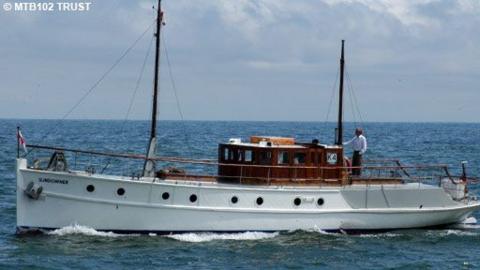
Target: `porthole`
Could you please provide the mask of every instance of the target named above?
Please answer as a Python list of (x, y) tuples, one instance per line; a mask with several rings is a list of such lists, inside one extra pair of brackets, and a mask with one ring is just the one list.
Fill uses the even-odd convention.
[(88, 185), (86, 188), (87, 191), (89, 192), (93, 192), (95, 189), (96, 188), (92, 185)]
[(299, 198), (295, 198), (294, 201), (295, 206), (299, 206), (301, 203), (301, 199)]
[(168, 200), (170, 196), (168, 192), (164, 192), (162, 195), (162, 199), (164, 200)]
[(263, 203), (263, 198), (262, 197), (258, 197), (256, 200), (256, 204), (258, 205), (262, 205)]
[(189, 199), (191, 200), (189, 201), (193, 203), (197, 201), (197, 195), (193, 194), (192, 194)]
[(125, 193), (125, 189), (123, 188), (119, 188), (117, 189), (117, 193), (119, 196), (123, 196)]
[(237, 196), (233, 196), (231, 199), (231, 201), (234, 205), (235, 204), (238, 202), (238, 197)]
[(321, 206), (324, 204), (324, 199), (323, 198), (319, 198), (317, 201), (317, 203), (320, 207)]

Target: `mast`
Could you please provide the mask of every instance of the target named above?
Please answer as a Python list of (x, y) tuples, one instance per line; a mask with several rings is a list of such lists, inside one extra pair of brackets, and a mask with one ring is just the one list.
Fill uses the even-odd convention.
[(344, 66), (345, 62), (344, 57), (344, 40), (342, 40), (341, 54), (340, 63), (340, 73), (339, 94), (339, 104), (338, 113), (337, 132), (336, 145), (342, 145), (343, 143), (343, 95), (344, 73)]
[(157, 14), (156, 27), (156, 31), (155, 35), (156, 39), (155, 54), (154, 82), (153, 92), (151, 124), (150, 137), (148, 149), (147, 148), (147, 160), (145, 162), (144, 167), (143, 176), (147, 176), (152, 177), (155, 175), (155, 164), (153, 160), (148, 159), (148, 158), (152, 158), (155, 156), (156, 148), (156, 134), (157, 112), (157, 107), (159, 75), (160, 49), (161, 28), (163, 21), (163, 12), (161, 9), (161, 0), (158, 0)]

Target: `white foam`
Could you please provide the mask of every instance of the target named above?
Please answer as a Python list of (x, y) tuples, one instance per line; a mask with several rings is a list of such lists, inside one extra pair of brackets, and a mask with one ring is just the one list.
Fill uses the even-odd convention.
[(465, 219), (462, 223), (463, 224), (477, 224), (477, 219), (474, 217), (469, 217)]
[(480, 224), (475, 224), (463, 223), (459, 223), (461, 224), (457, 224), (449, 226), (449, 228), (456, 229), (465, 230), (476, 230), (480, 229)]
[(385, 233), (379, 233), (363, 234), (359, 234), (358, 237), (367, 238), (383, 238), (398, 237), (403, 235), (396, 233), (387, 232)]
[(438, 237), (457, 236), (477, 236), (480, 234), (476, 231), (468, 230), (466, 230), (462, 228), (459, 229), (453, 228), (449, 229), (441, 230), (431, 230), (426, 232), (427, 237)]
[(480, 229), (480, 224), (477, 223), (477, 219), (474, 217), (469, 217), (460, 223), (449, 226), (449, 228), (456, 229), (463, 229), (472, 230), (476, 230)]
[(342, 231), (338, 232), (330, 232), (323, 230), (319, 228), (315, 225), (314, 227), (309, 229), (291, 230), (288, 232), (292, 233), (298, 231), (302, 231), (310, 233), (317, 233), (325, 235), (336, 235), (343, 234), (343, 232)]
[(260, 232), (253, 232), (231, 233), (210, 233), (204, 232), (206, 233), (193, 233), (173, 234), (165, 236), (166, 237), (174, 239), (179, 241), (190, 242), (196, 242), (194, 243), (202, 242), (206, 242), (216, 240), (258, 240), (272, 238), (277, 236), (280, 234), (277, 232), (270, 233)]
[(446, 235), (450, 235), (467, 236), (476, 236), (479, 234), (476, 232), (461, 230), (452, 230), (448, 229), (450, 230), (446, 230), (444, 234)]
[(111, 237), (128, 236), (124, 234), (119, 234), (111, 232), (106, 232), (98, 231), (90, 227), (75, 224), (67, 226), (48, 232), (49, 235), (55, 235), (59, 236), (72, 235), (78, 234), (79, 235), (95, 236), (106, 237)]

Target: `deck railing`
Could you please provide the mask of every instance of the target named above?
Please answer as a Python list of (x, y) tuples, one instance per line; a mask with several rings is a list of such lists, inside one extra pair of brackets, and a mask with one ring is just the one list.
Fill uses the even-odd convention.
[[(354, 181), (358, 183), (374, 184), (380, 180), (387, 181), (416, 182), (440, 183), (440, 180), (447, 178), (454, 182), (461, 177), (451, 175), (446, 164), (431, 164), (403, 165), (397, 159), (374, 160), (366, 160), (362, 167), (344, 166), (266, 165), (250, 164), (238, 164), (224, 163), (211, 159), (194, 159), (175, 157), (156, 157), (150, 159), (164, 164), (164, 176), (176, 179), (191, 179), (207, 181), (214, 181), (219, 179), (245, 182), (258, 181), (268, 184), (274, 182), (302, 182), (314, 184), (345, 183)], [(71, 153), (67, 158), (70, 167), (77, 171), (82, 170), (90, 174), (105, 173), (118, 174), (136, 179), (141, 177), (142, 173), (140, 169), (147, 157), (139, 154), (123, 154), (36, 145), (28, 145), (30, 151), (26, 156), (34, 161), (43, 159), (45, 161), (50, 157), (52, 151)], [(230, 167), (237, 167), (239, 175), (217, 175), (217, 166)], [(303, 175), (315, 175), (322, 176), (327, 171), (341, 171), (339, 178), (307, 177), (298, 177), (301, 169)], [(293, 172), (293, 177), (279, 177), (271, 174), (274, 169), (285, 169)], [(259, 168), (267, 171), (264, 176), (249, 176), (244, 172), (250, 168)], [(361, 176), (352, 176), (349, 172), (354, 169), (361, 169)], [(479, 181), (474, 178), (464, 179), (473, 184)], [(183, 167), (180, 169), (173, 169), (174, 165)], [(118, 159), (126, 159), (128, 162), (119, 162)], [(36, 169), (45, 169), (38, 165)], [(116, 166), (120, 168), (110, 168)]]

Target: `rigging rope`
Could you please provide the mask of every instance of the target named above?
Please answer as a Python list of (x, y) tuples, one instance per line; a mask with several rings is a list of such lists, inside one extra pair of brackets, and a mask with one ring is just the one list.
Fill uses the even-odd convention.
[(346, 74), (347, 82), (350, 86), (348, 87), (350, 87), (353, 99), (356, 110), (360, 119), (360, 124), (363, 125), (364, 123), (364, 121), (360, 110), (358, 105), (358, 101), (356, 97), (355, 91), (354, 90), (353, 85), (351, 81), (350, 76), (347, 69)]
[[(124, 58), (137, 44), (151, 28), (155, 24), (154, 20), (139, 37), (126, 49), (123, 53), (103, 74), (82, 96), (58, 121), (61, 123), (86, 99), (93, 91), (110, 73)], [(56, 132), (60, 126), (55, 124), (55, 128), (44, 134), (40, 140), (43, 141), (47, 137), (54, 131)], [(26, 156), (31, 152), (29, 151)]]
[(143, 62), (139, 76), (136, 82), (135, 88), (131, 98), (127, 112), (125, 116), (123, 124), (121, 130), (121, 132), (123, 132), (126, 122), (128, 119), (130, 113), (133, 106), (134, 101), (140, 85), (141, 80), (142, 80), (147, 61), (150, 54), (150, 53), (154, 38), (153, 34)]
[[(152, 37), (149, 43), (148, 49), (142, 64), (139, 76), (136, 82), (135, 87), (130, 100), (129, 106), (124, 119), (119, 133), (123, 135), (124, 129), (125, 127), (135, 100), (136, 95), (138, 91), (144, 72), (150, 53), (154, 38), (153, 34)], [(111, 158), (109, 158), (106, 164), (101, 171), (102, 174), (106, 169), (107, 169), (111, 162)]]
[(134, 42), (114, 63), (88, 90), (79, 100), (62, 118), (62, 120), (63, 120), (71, 114), (88, 96), (108, 75), (123, 59), (135, 46), (143, 37), (150, 29), (153, 25), (155, 23), (152, 23)]
[[(352, 116), (354, 123), (355, 127), (362, 126), (363, 126), (364, 122), (361, 112), (359, 108), (358, 102), (349, 73), (345, 65), (346, 84), (346, 88), (348, 93), (348, 97), (350, 101), (351, 111)], [(329, 103), (324, 125), (326, 126), (329, 119), (330, 114), (333, 102), (336, 96), (336, 90), (339, 74), (339, 70), (337, 70), (337, 73), (335, 77), (335, 82), (332, 88), (332, 92)], [(359, 123), (357, 120), (357, 115), (359, 119)]]
[(189, 150), (191, 157), (192, 155), (192, 148), (191, 150), (192, 145), (190, 142), (189, 135), (188, 137), (188, 132), (186, 132), (186, 127), (184, 121), (184, 115), (181, 106), (176, 85), (173, 74), (168, 50), (165, 35), (164, 33), (161, 37), (166, 58), (166, 62), (168, 67), (168, 72), (170, 80), (176, 101), (177, 109), (181, 119), (181, 123), (186, 142), (189, 147), (188, 148), (188, 152)]
[[(347, 86), (346, 89), (347, 90), (350, 103), (351, 113), (355, 128), (356, 127), (358, 127), (357, 119), (356, 114), (356, 113), (354, 105), (354, 101), (352, 95), (353, 89), (352, 91), (351, 85), (347, 83), (346, 86)], [(345, 70), (347, 70), (347, 66), (345, 66)]]
[(337, 83), (339, 79), (339, 69), (337, 69), (337, 70), (334, 83), (333, 85), (331, 94), (329, 103), (325, 120), (323, 125), (325, 130), (327, 129), (328, 122), (331, 109), (333, 102), (336, 96), (336, 91)]
[(339, 75), (339, 71), (338, 69), (335, 78), (334, 85), (333, 85), (331, 94), (328, 108), (327, 113), (325, 120), (325, 124), (328, 121), (332, 105), (336, 95), (336, 89)]
[(181, 108), (177, 92), (176, 84), (173, 75), (170, 60), (168, 50), (166, 44), (165, 38), (165, 34), (163, 35), (162, 36), (162, 40), (163, 46), (165, 53), (168, 69), (169, 76), (172, 87), (174, 94), (178, 111), (182, 121), (184, 120), (184, 116)]

